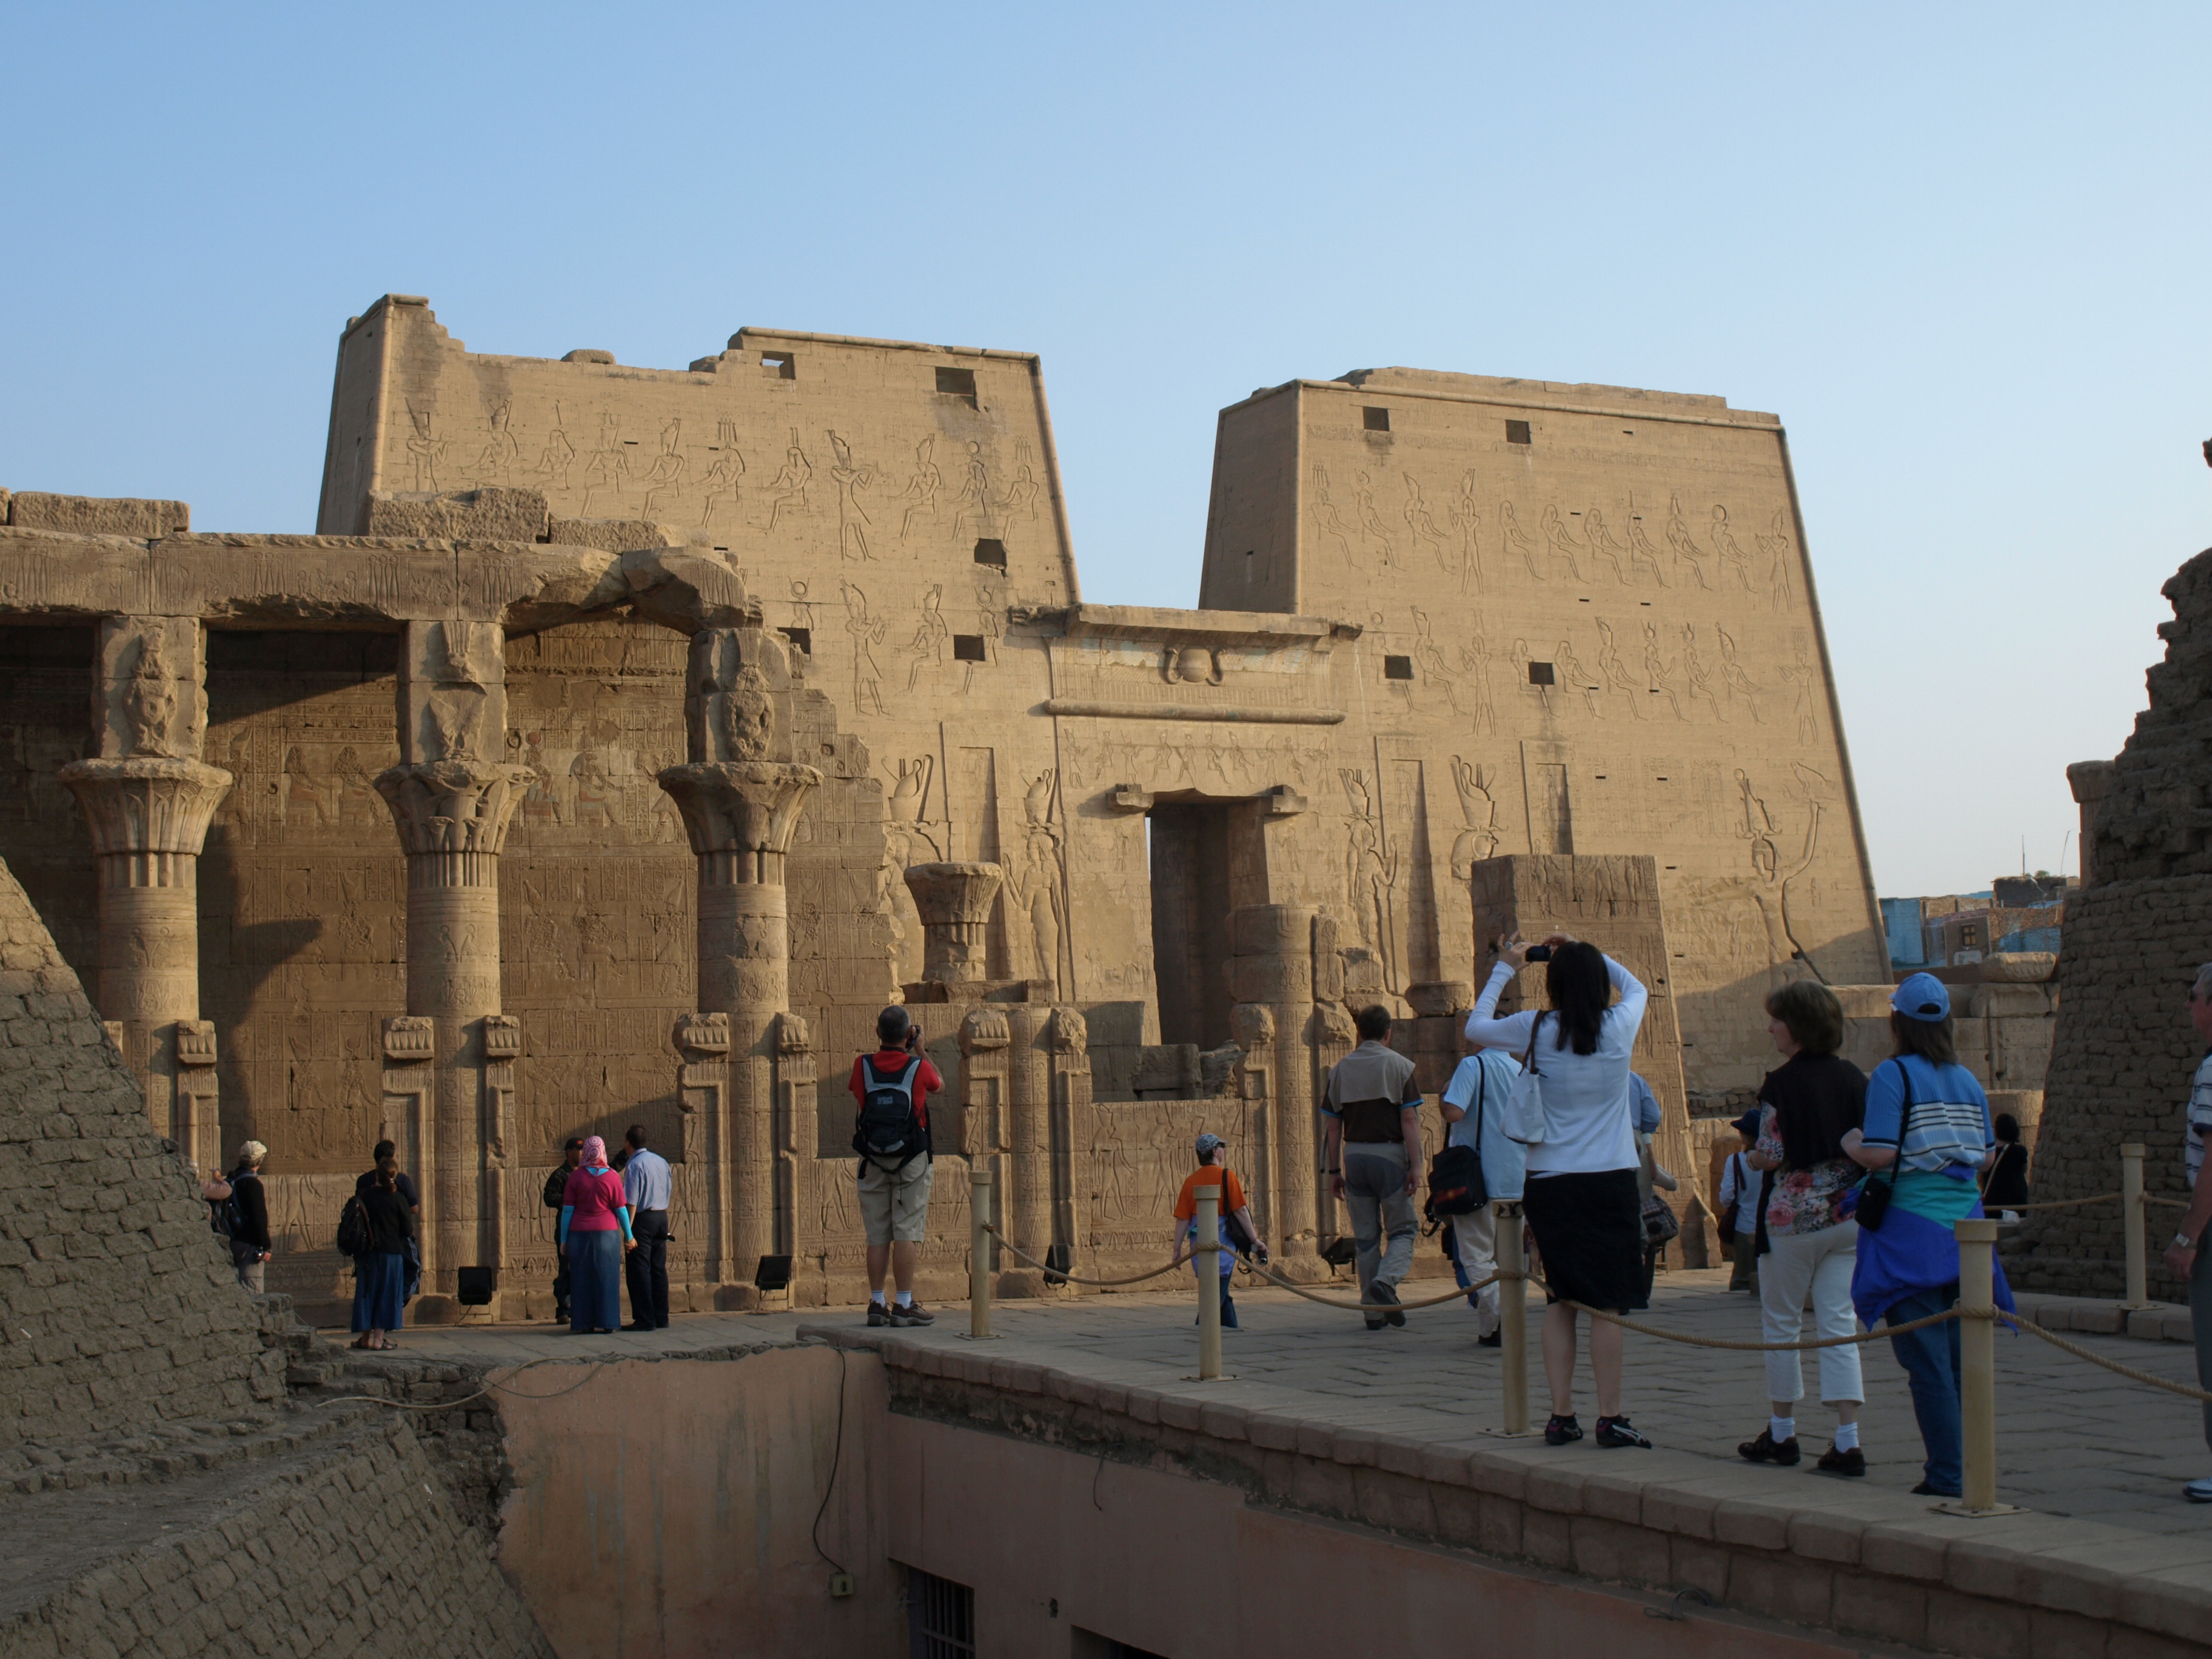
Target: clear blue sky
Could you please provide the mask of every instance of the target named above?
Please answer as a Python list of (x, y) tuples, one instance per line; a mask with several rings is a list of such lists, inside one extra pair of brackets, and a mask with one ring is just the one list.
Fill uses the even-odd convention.
[(2212, 7), (1088, 6), (30, 6), (7, 7), (0, 124), (0, 485), (187, 498), (201, 529), (311, 529), (337, 331), (382, 291), (422, 293), (471, 349), (536, 356), (603, 346), (627, 362), (680, 367), (745, 324), (1033, 349), (1044, 355), (1086, 596), (1114, 603), (1194, 604), (1215, 410), (1262, 385), (1388, 363), (1718, 393), (1788, 423), (1877, 878), (1885, 895), (1978, 888), (2021, 861), (2056, 868), (2074, 816), (2063, 765), (2118, 750), (2142, 702), (2167, 574), (2212, 537), (2207, 210)]

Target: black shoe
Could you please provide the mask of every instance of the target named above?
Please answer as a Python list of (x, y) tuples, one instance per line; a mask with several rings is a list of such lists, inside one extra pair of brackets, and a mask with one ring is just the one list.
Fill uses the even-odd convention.
[(1912, 1495), (1942, 1497), (1950, 1498), (1957, 1498), (1962, 1496), (1962, 1492), (1957, 1490), (1939, 1489), (1924, 1480), (1911, 1489)]
[(1384, 1320), (1394, 1328), (1403, 1328), (1407, 1322), (1403, 1310), (1395, 1305), (1399, 1301), (1395, 1286), (1378, 1281), (1370, 1286), (1368, 1299), (1370, 1303), (1389, 1304), (1389, 1310), (1383, 1316)]
[(632, 1322), (623, 1328), (635, 1332), (650, 1332), (659, 1328), (653, 1323), (645, 1322)]
[(1385, 1328), (1385, 1322), (1382, 1318), (1376, 1316), (1367, 1316), (1364, 1321), (1365, 1328), (1370, 1332), (1380, 1331)]
[(1488, 1335), (1478, 1337), (1478, 1346), (1495, 1348), (1502, 1347), (1502, 1332), (1494, 1332)]
[(934, 1316), (928, 1312), (918, 1301), (902, 1305), (895, 1304), (891, 1310), (890, 1323), (898, 1328), (927, 1327), (933, 1323)]
[(1840, 1450), (1832, 1446), (1816, 1461), (1815, 1470), (1823, 1474), (1848, 1477), (1863, 1477), (1866, 1472), (1866, 1464), (1862, 1449), (1856, 1446)]
[(1543, 1433), (1547, 1445), (1558, 1446), (1583, 1438), (1583, 1431), (1573, 1414), (1560, 1415), (1555, 1413), (1550, 1417)]
[(568, 1324), (572, 1322), (572, 1313), (568, 1308), (557, 1308), (554, 1317), (554, 1322), (560, 1324)]
[(1636, 1447), (1650, 1449), (1653, 1443), (1632, 1426), (1626, 1416), (1601, 1417), (1598, 1420), (1595, 1436), (1598, 1445), (1604, 1448)]
[(894, 1322), (885, 1303), (872, 1299), (868, 1305), (866, 1316), (866, 1325), (872, 1328), (891, 1326)]
[(1772, 1440), (1771, 1428), (1762, 1428), (1755, 1440), (1739, 1443), (1739, 1454), (1752, 1462), (1769, 1462), (1785, 1467), (1796, 1465), (1801, 1460), (1801, 1450), (1798, 1440), (1794, 1435), (1779, 1443)]

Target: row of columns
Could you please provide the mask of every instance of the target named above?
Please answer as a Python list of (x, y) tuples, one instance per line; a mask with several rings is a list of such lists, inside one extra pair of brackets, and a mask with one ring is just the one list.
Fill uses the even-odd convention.
[[(405, 623), (396, 694), (400, 762), (374, 778), (406, 855), (406, 1010), (386, 1031), (387, 1132), (404, 1140), (423, 1194), (426, 1291), (453, 1296), (461, 1267), (501, 1266), (519, 1024), (501, 1012), (499, 860), (531, 773), (506, 760), (505, 630), (496, 623), (448, 617)], [(729, 1068), (696, 1134), (713, 1182), (709, 1271), (724, 1284), (746, 1279), (787, 1233), (795, 1182), (777, 1180), (775, 1095), (813, 1078), (803, 1024), (789, 1016), (785, 855), (819, 771), (772, 757), (784, 740), (765, 667), (786, 680), (780, 644), (756, 628), (713, 628), (693, 636), (686, 687), (687, 761), (659, 776), (681, 812), (697, 865), (699, 1029), (714, 1032), (714, 1055), (691, 1055)], [(117, 617), (100, 624), (93, 698), (97, 755), (64, 768), (60, 779), (82, 804), (99, 864), (98, 1005), (146, 1088), (149, 1121), (203, 1171), (222, 1166), (213, 1030), (199, 1015), (196, 869), (213, 816), (234, 780), (200, 758), (207, 723), (204, 630), (197, 617)]]

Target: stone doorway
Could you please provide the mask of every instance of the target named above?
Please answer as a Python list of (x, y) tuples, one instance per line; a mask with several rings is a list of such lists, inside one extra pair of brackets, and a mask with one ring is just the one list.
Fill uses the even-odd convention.
[(1161, 1044), (1195, 1044), (1202, 1052), (1230, 1042), (1232, 1000), (1224, 969), (1231, 950), (1227, 916), (1237, 902), (1234, 848), (1249, 803), (1226, 801), (1158, 802), (1147, 816), (1152, 902), (1152, 923)]

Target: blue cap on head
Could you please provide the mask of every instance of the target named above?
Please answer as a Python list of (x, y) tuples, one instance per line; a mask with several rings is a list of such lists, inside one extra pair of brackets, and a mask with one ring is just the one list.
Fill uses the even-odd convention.
[(1198, 1155), (1205, 1156), (1226, 1145), (1224, 1139), (1211, 1133), (1204, 1133), (1196, 1137), (1195, 1150)]
[(1916, 972), (1899, 983), (1891, 999), (1893, 1009), (1911, 1018), (1929, 1023), (1939, 1022), (1950, 1015), (1951, 1005), (1947, 986), (1927, 972)]
[(1754, 1106), (1734, 1121), (1731, 1126), (1745, 1139), (1757, 1139), (1760, 1130), (1762, 1119), (1761, 1109)]

